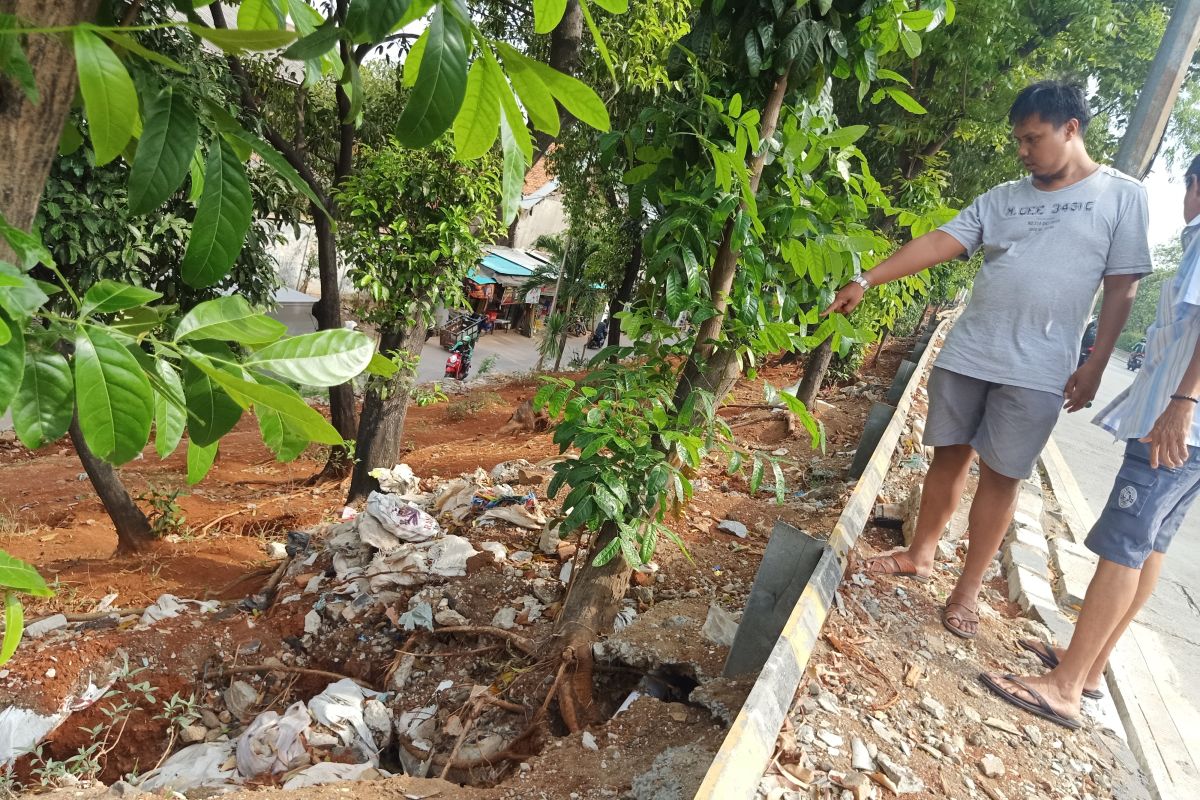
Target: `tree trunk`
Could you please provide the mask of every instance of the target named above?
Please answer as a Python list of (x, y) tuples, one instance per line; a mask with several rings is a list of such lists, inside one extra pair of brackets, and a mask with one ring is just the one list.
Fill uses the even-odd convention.
[[(560, 713), (569, 730), (576, 732), (596, 719), (593, 695), (593, 644), (601, 633), (610, 630), (629, 585), (632, 568), (619, 553), (603, 567), (593, 567), (589, 559), (569, 589), (553, 635), (548, 644), (547, 658), (560, 659), (567, 664), (568, 672), (558, 691)], [(593, 554), (601, 551), (617, 534), (616, 526), (610, 523), (604, 526), (591, 550)]]
[[(353, 475), (347, 500), (348, 504), (366, 498), (371, 492), (379, 489), (378, 481), (368, 473), (375, 468), (391, 468), (400, 462), (403, 431), (415, 375), (405, 370), (400, 370), (384, 384), (382, 394), (377, 384), (369, 387), (365, 394), (357, 442)], [(383, 331), (379, 349), (384, 354), (397, 350), (407, 350), (418, 360), (424, 345), (426, 325), (423, 319), (407, 329)]]
[(807, 408), (811, 409), (815, 403), (817, 396), (822, 385), (833, 356), (831, 345), (832, 337), (828, 337), (810, 353), (805, 366), (803, 377), (798, 388), (797, 397)]
[[(722, 330), (736, 271), (738, 253), (732, 249), (733, 216), (726, 223), (709, 280), (709, 291), (715, 314), (700, 325), (695, 344), (679, 381), (674, 398), (676, 407), (681, 407), (693, 390), (704, 389), (716, 393), (716, 403), (720, 402), (736, 380), (739, 368), (738, 360), (729, 354), (714, 358), (717, 340)], [(760, 136), (764, 143), (752, 164), (750, 177), (751, 191), (756, 192), (760, 182), (767, 150), (765, 142), (773, 137), (787, 91), (789, 69), (777, 78), (763, 112)], [(744, 202), (738, 207), (742, 211), (747, 210)]]
[(640, 273), (643, 254), (643, 246), (641, 232), (642, 222), (641, 213), (630, 216), (629, 226), (633, 231), (634, 245), (624, 270), (621, 283), (617, 291), (610, 300), (608, 346), (619, 346), (621, 339), (621, 320), (616, 316), (625, 310), (632, 297), (637, 278)]
[[(331, 330), (341, 328), (343, 324), (340, 305), (340, 289), (338, 280), (336, 243), (330, 218), (318, 209), (311, 208), (318, 252), (319, 278), (321, 297), (312, 309), (320, 330)], [(348, 383), (329, 388), (331, 424), (345, 440), (353, 439), (357, 433), (355, 398), (352, 384)], [(349, 454), (345, 447), (335, 446), (331, 451), (329, 459), (317, 479), (322, 480), (335, 480), (344, 477), (349, 466)]]
[(566, 350), (568, 335), (568, 330), (571, 320), (571, 314), (574, 303), (574, 296), (569, 296), (563, 316), (564, 321), (561, 333), (558, 351), (553, 370), (555, 372), (560, 371), (562, 360)]
[[(550, 53), (548, 62), (549, 66), (569, 76), (575, 76), (578, 70), (583, 27), (583, 16), (579, 0), (567, 0), (565, 11), (559, 23), (551, 33)], [(545, 154), (556, 137), (540, 131), (535, 136), (536, 151), (533, 160), (534, 165)], [(560, 104), (559, 109), (560, 127), (564, 128), (575, 119)]]
[[(9, 224), (28, 232), (33, 223), (45, 183), (57, 151), (58, 142), (76, 92), (75, 62), (69, 39), (60, 36), (32, 35), (27, 38), (25, 51), (31, 66), (40, 100), (37, 104), (30, 103), (20, 86), (10, 78), (0, 75), (0, 211)], [(91, 20), (96, 12), (99, 0), (0, 0), (0, 13), (11, 14), (36, 26), (63, 26)], [(0, 240), (0, 260), (14, 260), (13, 254), (6, 243)]]
[(147, 517), (135, 503), (113, 467), (93, 454), (84, 439), (76, 414), (70, 423), (69, 432), (71, 440), (94, 489), (101, 500), (116, 529), (118, 540), (117, 555), (125, 555), (141, 551), (155, 540)]

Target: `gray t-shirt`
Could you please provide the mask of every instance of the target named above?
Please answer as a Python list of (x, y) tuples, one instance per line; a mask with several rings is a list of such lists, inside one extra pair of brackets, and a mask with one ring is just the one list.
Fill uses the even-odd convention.
[(1113, 169), (1103, 167), (1073, 185), (1054, 191), (1037, 190), (1029, 177), (990, 189), (940, 229), (960, 242), (970, 255), (984, 247), (984, 264), (975, 280), (969, 305), (955, 325), (936, 363), (939, 367), (982, 380), (1061, 394), (1077, 363), (1082, 335), (1093, 299), (1104, 277), (1112, 275), (1145, 275), (1151, 270), (1146, 189), (1141, 183)]

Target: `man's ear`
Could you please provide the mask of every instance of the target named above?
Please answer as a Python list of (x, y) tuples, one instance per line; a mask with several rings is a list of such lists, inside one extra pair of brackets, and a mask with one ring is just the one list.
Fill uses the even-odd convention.
[(1065, 137), (1068, 141), (1080, 135), (1080, 124), (1079, 120), (1075, 118), (1071, 118), (1064, 123), (1064, 127)]

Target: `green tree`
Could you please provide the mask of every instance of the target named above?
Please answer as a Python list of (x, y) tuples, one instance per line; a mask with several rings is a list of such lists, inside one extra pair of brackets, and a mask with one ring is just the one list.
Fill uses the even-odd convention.
[(1183, 255), (1181, 242), (1177, 239), (1158, 246), (1153, 251), (1154, 270), (1140, 281), (1134, 303), (1128, 320), (1118, 340), (1118, 346), (1126, 350), (1146, 337), (1147, 331), (1156, 318), (1163, 285), (1178, 274), (1178, 268)]
[(435, 307), (442, 303), (450, 307), (462, 303), (462, 279), (483, 255), (482, 245), (504, 229), (494, 213), (499, 197), (500, 163), (491, 155), (469, 164), (455, 159), (453, 146), (444, 138), (423, 149), (406, 149), (394, 140), (380, 149), (364, 148), (358, 153), (356, 169), (342, 182), (336, 199), (344, 217), (338, 233), (341, 249), (351, 264), (350, 278), (362, 294), (359, 316), (379, 331), (379, 352), (399, 366), (392, 375), (368, 380), (356, 444), (355, 465), (347, 503), (364, 498), (379, 485), (370, 473), (377, 468), (390, 468), (400, 461), (403, 429), (415, 371)]
[[(31, 228), (60, 137), (68, 143), (86, 137), (97, 167), (121, 158), (128, 162), (130, 209), (151, 214), (173, 196), (190, 173), (196, 210), (179, 269), (181, 281), (194, 289), (212, 288), (230, 273), (253, 222), (253, 204), (245, 163), (254, 154), (308, 201), (318, 224), (330, 224), (327, 199), (274, 137), (260, 138), (155, 41), (149, 47), (136, 36), (155, 33), (195, 50), (202, 41), (228, 53), (235, 77), (245, 52), (278, 52), (305, 65), (306, 78), (336, 77), (340, 129), (359, 124), (364, 96), (359, 61), (410, 23), (429, 14), (429, 26), (405, 59), (412, 86), (394, 129), (403, 145), (422, 148), (454, 126), (457, 155), (471, 161), (489, 151), (499, 135), (504, 153), (502, 194), (506, 217), (514, 214), (533, 141), (517, 100), (519, 96), (535, 127), (558, 131), (546, 108), (558, 102), (586, 125), (607, 126), (604, 106), (591, 89), (483, 33), (459, 2), (425, 0), (404, 4), (374, 0), (337, 2), (329, 21), (303, 0), (248, 0), (239, 6), (237, 26), (226, 24), (220, 3), (209, 6), (210, 23), (186, 0), (163, 6), (121, 0), (88, 0), (48, 4), (38, 0), (0, 0), (0, 128), (6, 136), (0, 166), (0, 411), (12, 405), (18, 436), (35, 447), (74, 429), (99, 461), (118, 466), (140, 454), (154, 427), (160, 455), (172, 452), (187, 433), (189, 480), (199, 480), (211, 466), (219, 441), (247, 410), (254, 410), (267, 446), (284, 459), (312, 440), (339, 446), (344, 437), (279, 379), (321, 388), (344, 384), (372, 363), (380, 373), (389, 371), (366, 336), (341, 329), (282, 340), (283, 328), (236, 295), (200, 303), (180, 318), (158, 292), (129, 283), (99, 280), (80, 296)], [(7, 608), (19, 607), (12, 592), (35, 590), (9, 569), (3, 584)], [(562, 8), (538, 5), (534, 18), (540, 28), (559, 24)], [(77, 131), (67, 118), (77, 92), (82, 99), (84, 126)], [(63, 312), (48, 305), (51, 293), (70, 297)], [(6, 644), (20, 620), (6, 610)], [(179, 77), (164, 80), (152, 67), (165, 67)], [(41, 281), (33, 271), (45, 269), (56, 281)]]

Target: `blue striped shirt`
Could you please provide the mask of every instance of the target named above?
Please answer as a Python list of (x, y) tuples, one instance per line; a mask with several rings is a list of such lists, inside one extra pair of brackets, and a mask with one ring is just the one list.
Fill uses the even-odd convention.
[[(1095, 417), (1094, 422), (1121, 440), (1137, 439), (1148, 435), (1176, 392), (1195, 352), (1200, 335), (1200, 235), (1200, 216), (1189, 222), (1183, 233), (1185, 250), (1177, 275), (1164, 283), (1155, 321), (1148, 330), (1144, 364), (1131, 386), (1120, 394)], [(1187, 444), (1200, 447), (1200, 421), (1194, 416)]]

